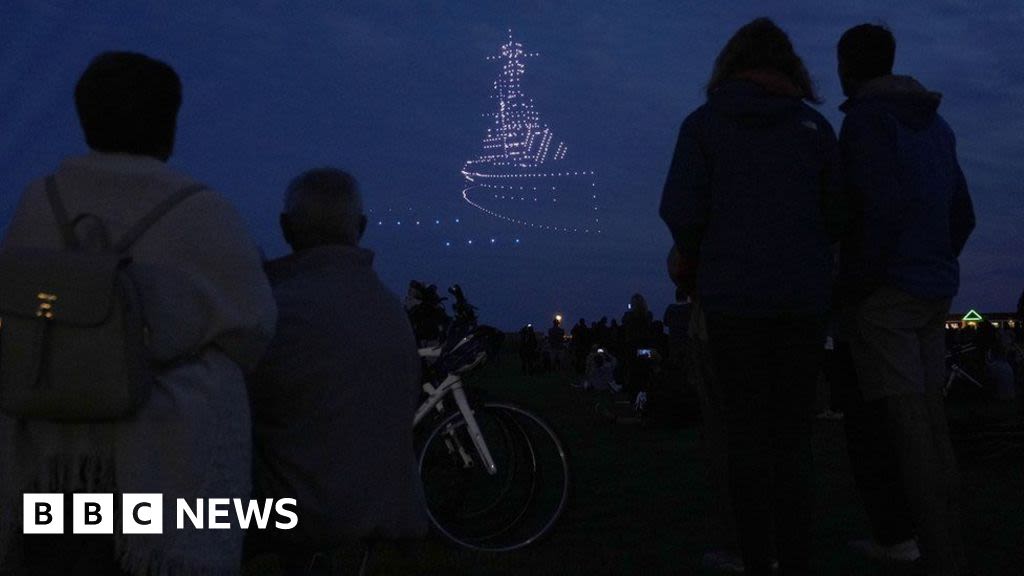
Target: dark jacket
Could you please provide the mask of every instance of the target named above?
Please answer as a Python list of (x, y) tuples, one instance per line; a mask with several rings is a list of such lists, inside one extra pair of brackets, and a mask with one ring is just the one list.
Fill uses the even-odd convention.
[(833, 237), (838, 238), (842, 222), (836, 138), (827, 120), (795, 96), (777, 94), (747, 80), (729, 81), (710, 95), (708, 101), (684, 120), (661, 201), (660, 213), (685, 261), (697, 261), (697, 291), (705, 311), (744, 317), (763, 317), (824, 312), (830, 306), (832, 257), (830, 246)]
[(941, 95), (928, 91), (912, 78), (903, 76), (885, 76), (871, 81), (840, 107), (846, 114), (840, 134), (840, 148), (843, 161), (845, 186), (856, 210), (856, 220), (841, 246), (841, 285), (846, 295), (855, 301), (883, 285), (894, 287), (916, 297), (926, 299), (946, 299), (956, 294), (959, 284), (958, 256), (975, 225), (974, 213), (965, 178), (957, 160), (955, 138), (949, 126), (937, 112)]

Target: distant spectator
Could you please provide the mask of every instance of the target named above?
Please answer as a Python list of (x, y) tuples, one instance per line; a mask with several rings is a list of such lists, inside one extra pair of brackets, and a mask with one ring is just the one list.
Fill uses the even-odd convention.
[[(250, 494), (251, 447), (250, 418), (243, 373), (255, 367), (273, 334), (276, 308), (255, 246), (239, 214), (221, 195), (166, 165), (173, 152), (182, 88), (178, 75), (169, 65), (138, 53), (108, 52), (95, 57), (77, 83), (74, 101), (90, 153), (64, 160), (53, 175), (53, 191), (72, 222), (85, 213), (93, 216), (74, 228), (75, 235), (87, 248), (102, 235), (99, 228), (84, 225), (101, 221), (111, 239), (118, 240), (156, 208), (186, 189), (200, 190), (174, 204), (129, 247), (150, 338), (148, 350), (160, 367), (150, 398), (135, 414), (124, 420), (69, 423), (12, 419), (0, 414), (0, 511), (0, 570), (10, 567), (11, 535), (21, 532), (21, 500), (24, 492), (165, 493), (163, 534), (72, 535), (67, 515), (67, 535), (25, 535), (26, 574), (89, 574), (178, 575), (238, 573), (244, 532), (237, 527), (221, 530), (173, 529), (174, 498), (194, 503), (199, 498), (248, 498)], [(3, 249), (17, 246), (56, 249), (65, 246), (44, 179), (28, 185), (7, 231)]]
[(565, 347), (565, 332), (561, 325), (561, 321), (559, 317), (552, 320), (552, 327), (548, 330), (547, 339), (547, 349), (550, 355), (550, 360), (552, 368), (557, 370), (561, 368)]
[(1023, 347), (1024, 345), (1024, 292), (1023, 290), (1017, 304), (1015, 324), (1015, 328), (1014, 331), (1016, 339)]
[(588, 327), (585, 320), (581, 318), (571, 331), (573, 362), (573, 366), (577, 374), (583, 374), (585, 370), (586, 360), (592, 344), (592, 336), (591, 331)]
[(616, 383), (615, 373), (618, 362), (616, 358), (606, 350), (595, 346), (586, 359), (585, 377), (583, 387), (587, 389), (602, 391), (608, 390), (614, 392), (619, 392), (622, 388)]
[(1024, 290), (1022, 290), (1021, 294), (1018, 300), (1016, 312), (1016, 318), (1019, 323), (1024, 323)]
[(420, 537), (427, 531), (425, 508), (414, 450), (412, 420), (420, 395), (420, 362), (413, 333), (398, 298), (383, 285), (372, 268), (373, 253), (358, 246), (366, 224), (357, 184), (349, 174), (329, 167), (305, 172), (288, 185), (281, 228), (294, 253), (266, 264), (279, 308), (278, 332), (261, 367), (249, 383), (255, 421), (255, 475), (258, 498), (296, 498), (298, 505), (299, 526), (294, 530), (250, 532), (252, 551), (273, 551), (282, 555), (289, 566), (308, 566), (312, 554), (356, 541)]
[(603, 317), (591, 326), (593, 343), (602, 346), (609, 346), (609, 334), (608, 321), (607, 317)]
[(641, 347), (649, 345), (652, 335), (652, 327), (653, 317), (647, 305), (645, 298), (640, 294), (634, 294), (631, 298), (630, 305), (622, 318), (622, 328), (624, 340), (631, 346)]
[(622, 331), (620, 325), (616, 319), (612, 318), (607, 328), (606, 337), (610, 347), (615, 348), (622, 342)]
[(519, 333), (519, 355), (522, 371), (526, 374), (532, 374), (536, 371), (540, 353), (538, 340), (532, 324), (528, 324), (521, 329)]

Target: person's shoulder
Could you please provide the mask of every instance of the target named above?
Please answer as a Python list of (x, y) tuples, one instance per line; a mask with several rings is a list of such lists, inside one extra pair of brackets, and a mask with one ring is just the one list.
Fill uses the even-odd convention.
[(415, 339), (407, 312), (397, 294), (383, 284), (375, 272), (371, 270), (372, 280), (376, 294), (375, 302), (377, 310), (372, 312), (379, 314), (380, 324), (387, 327), (386, 333), (382, 335), (390, 342), (403, 348), (415, 349)]
[(194, 188), (195, 192), (185, 201), (194, 206), (200, 206), (205, 210), (211, 210), (219, 212), (224, 211), (235, 212), (234, 206), (222, 193), (209, 184), (180, 173), (175, 173), (174, 179), (169, 181), (167, 186), (169, 195), (185, 188)]
[(22, 190), (21, 201), (22, 203), (31, 202), (37, 202), (42, 200), (45, 195), (46, 180), (52, 176), (48, 175), (47, 176), (39, 177), (32, 180), (27, 183)]
[(845, 116), (840, 131), (840, 139), (847, 139), (853, 137), (860, 137), (866, 134), (882, 134), (891, 132), (894, 127), (895, 119), (881, 106), (870, 100), (847, 106)]
[(180, 172), (169, 172), (164, 179), (163, 185), (165, 198), (187, 188), (194, 189), (193, 193), (180, 201), (168, 215), (179, 222), (191, 223), (195, 225), (203, 225), (211, 222), (226, 226), (233, 226), (241, 222), (241, 217), (235, 205), (223, 194), (210, 184), (202, 181)]
[(680, 135), (688, 135), (694, 137), (702, 133), (705, 129), (712, 116), (708, 104), (704, 103), (686, 115), (680, 125), (679, 131)]
[(956, 138), (954, 130), (944, 117), (940, 113), (936, 112), (933, 122), (939, 131), (944, 135), (955, 142)]
[(819, 111), (806, 102), (801, 102), (798, 117), (798, 121), (802, 127), (815, 132), (826, 138), (835, 139), (835, 131), (830, 121)]

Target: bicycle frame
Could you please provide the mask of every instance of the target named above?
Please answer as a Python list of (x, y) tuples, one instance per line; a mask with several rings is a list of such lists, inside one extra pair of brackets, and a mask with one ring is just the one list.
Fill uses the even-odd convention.
[(943, 396), (947, 396), (953, 385), (958, 379), (962, 379), (972, 384), (979, 389), (984, 390), (984, 386), (968, 372), (961, 367), (959, 360), (960, 354), (972, 351), (975, 349), (974, 345), (969, 345), (946, 353), (946, 359), (949, 364), (949, 372), (947, 380), (942, 390)]
[[(433, 408), (442, 409), (441, 402), (446, 395), (451, 394), (459, 411), (464, 419), (470, 436), (480, 460), (488, 474), (493, 475), (497, 473), (497, 468), (471, 408), (461, 378), (456, 374), (449, 374), (436, 388), (429, 383), (424, 383), (423, 389), (427, 393), (427, 397), (417, 410), (415, 414), (413, 423), (414, 427), (420, 423)], [(473, 466), (473, 459), (454, 435), (456, 446), (449, 445), (450, 449), (457, 450), (465, 466)], [(453, 429), (453, 425), (449, 424), (449, 432)]]

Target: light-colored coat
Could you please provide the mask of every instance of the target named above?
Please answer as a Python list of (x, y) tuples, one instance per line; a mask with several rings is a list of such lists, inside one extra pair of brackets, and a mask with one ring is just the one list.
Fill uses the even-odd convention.
[[(131, 249), (142, 287), (144, 315), (152, 333), (151, 348), (158, 360), (175, 362), (160, 374), (149, 402), (132, 418), (112, 423), (63, 424), (38, 421), (18, 422), (0, 414), (0, 507), (4, 507), (0, 538), (0, 558), (16, 544), (20, 514), (12, 514), (24, 491), (68, 492), (93, 490), (114, 491), (116, 504), (122, 493), (162, 493), (164, 497), (164, 534), (157, 536), (121, 535), (115, 527), (115, 541), (122, 565), (134, 574), (185, 575), (237, 574), (240, 570), (243, 531), (175, 529), (175, 499), (184, 497), (194, 506), (197, 498), (248, 498), (251, 490), (251, 446), (250, 417), (243, 372), (255, 368), (273, 333), (277, 310), (257, 250), (237, 212), (218, 193), (207, 189), (185, 200), (154, 225)], [(65, 160), (54, 175), (70, 217), (87, 211), (103, 219), (115, 240), (159, 202), (193, 181), (151, 157), (94, 153)], [(41, 180), (29, 185), (7, 230), (3, 246), (61, 247), (61, 238)]]

